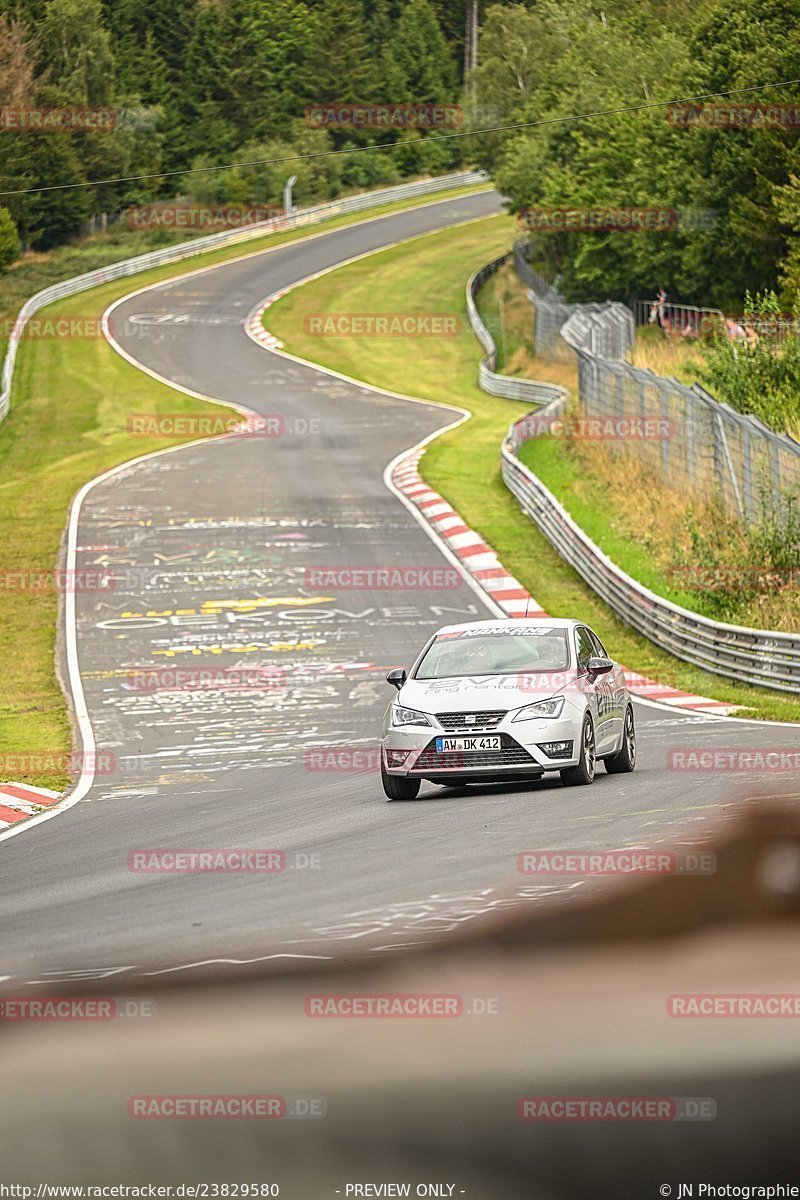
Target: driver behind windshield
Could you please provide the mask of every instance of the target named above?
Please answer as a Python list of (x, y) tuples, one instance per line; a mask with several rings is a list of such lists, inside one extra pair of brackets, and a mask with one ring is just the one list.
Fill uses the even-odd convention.
[(415, 677), (421, 679), (447, 678), (462, 675), (514, 674), (530, 671), (563, 671), (567, 664), (566, 638), (559, 634), (550, 636), (484, 636), (472, 638), (437, 640), (431, 647), (417, 670)]

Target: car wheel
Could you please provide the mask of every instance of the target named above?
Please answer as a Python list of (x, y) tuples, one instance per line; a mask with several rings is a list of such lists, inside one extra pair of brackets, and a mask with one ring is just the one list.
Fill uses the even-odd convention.
[(591, 784), (594, 780), (596, 764), (596, 752), (594, 731), (591, 717), (587, 714), (584, 719), (581, 740), (581, 750), (579, 763), (575, 766), (563, 769), (560, 773), (562, 783), (566, 786), (573, 786)]
[(382, 767), (381, 774), (384, 793), (388, 799), (401, 801), (412, 800), (417, 797), (422, 780), (390, 775)]
[(604, 760), (605, 769), (609, 773), (626, 773), (634, 770), (636, 759), (636, 738), (634, 718), (632, 706), (630, 704), (626, 711), (624, 726), (622, 747), (617, 753)]

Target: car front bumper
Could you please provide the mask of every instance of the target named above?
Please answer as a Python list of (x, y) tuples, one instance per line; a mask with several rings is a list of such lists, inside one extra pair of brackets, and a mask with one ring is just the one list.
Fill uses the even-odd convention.
[[(404, 777), (438, 779), (449, 776), (462, 778), (530, 777), (576, 765), (580, 754), (580, 725), (572, 713), (556, 719), (535, 718), (524, 722), (514, 722), (506, 718), (495, 729), (476, 731), (475, 736), (501, 736), (502, 747), (500, 751), (437, 752), (435, 748), (436, 737), (466, 736), (462, 733), (450, 735), (440, 728), (415, 726), (404, 728), (389, 728), (382, 740), (382, 764), (388, 774)], [(563, 758), (542, 749), (543, 744), (570, 742), (570, 752)]]

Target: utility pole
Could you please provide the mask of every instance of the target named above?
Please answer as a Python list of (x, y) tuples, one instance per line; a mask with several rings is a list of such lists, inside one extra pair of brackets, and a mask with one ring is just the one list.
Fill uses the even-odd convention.
[[(478, 63), (478, 40), (479, 6), (478, 0), (466, 0), (466, 20), (463, 73), (465, 85), (470, 72), (474, 71)], [(474, 105), (474, 81), (469, 88), (470, 98)]]

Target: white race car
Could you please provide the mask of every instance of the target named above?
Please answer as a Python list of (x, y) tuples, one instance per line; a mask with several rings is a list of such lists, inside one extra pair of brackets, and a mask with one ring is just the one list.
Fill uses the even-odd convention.
[(621, 668), (611, 660), (599, 639), (587, 625), (577, 620), (541, 618), (491, 620), (444, 627), (432, 636), (409, 671), (394, 669), (386, 678), (399, 692), (386, 711), (382, 730), (381, 773), (385, 795), (392, 800), (414, 799), (423, 779), (448, 786), (478, 783), (530, 780), (558, 770), (565, 785), (590, 784), (599, 758), (609, 773), (631, 772), (635, 767), (636, 746), (633, 708)]

